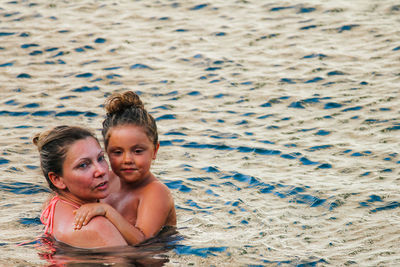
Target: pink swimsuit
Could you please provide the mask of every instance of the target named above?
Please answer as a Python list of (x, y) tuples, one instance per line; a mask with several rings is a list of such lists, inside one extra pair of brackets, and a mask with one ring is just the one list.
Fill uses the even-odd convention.
[(51, 235), (53, 234), (53, 227), (55, 208), (58, 201), (62, 201), (76, 208), (78, 210), (79, 206), (73, 203), (66, 200), (62, 199), (57, 195), (55, 195), (50, 201), (45, 209), (43, 210), (40, 218), (41, 222), (45, 225), (45, 229), (44, 231), (45, 235), (47, 233)]

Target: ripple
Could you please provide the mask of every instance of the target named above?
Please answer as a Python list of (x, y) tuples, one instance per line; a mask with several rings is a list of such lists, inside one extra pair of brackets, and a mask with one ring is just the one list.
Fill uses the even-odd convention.
[(4, 111), (0, 111), (0, 116), (12, 116), (16, 117), (25, 116), (31, 113), (24, 111), (18, 112)]
[(82, 74), (78, 74), (74, 77), (81, 78), (89, 78), (93, 76), (93, 74), (91, 73), (80, 73)]
[(204, 258), (206, 258), (210, 256), (218, 256), (214, 253), (219, 253), (227, 251), (227, 247), (196, 247), (181, 245), (177, 245), (175, 249), (174, 250), (175, 253), (179, 255), (193, 255), (198, 256)]
[(142, 64), (137, 63), (139, 64), (135, 64), (131, 66), (130, 65), (130, 69), (147, 69), (152, 70), (154, 69), (146, 65)]
[(60, 112), (55, 114), (56, 117), (66, 117), (70, 116), (74, 117), (78, 116), (83, 115), (86, 117), (94, 117), (99, 116), (95, 113), (91, 112), (86, 112), (71, 110), (67, 111)]
[(349, 31), (356, 27), (358, 27), (361, 25), (357, 24), (351, 24), (349, 25), (345, 25), (341, 27), (337, 28), (337, 30), (340, 34), (341, 33), (345, 31)]
[(105, 43), (107, 40), (104, 38), (97, 38), (93, 41), (96, 43), (100, 43), (98, 44)]
[(325, 136), (330, 134), (330, 131), (320, 130), (316, 133), (314, 134), (316, 135)]
[(304, 59), (313, 58), (317, 58), (322, 59), (328, 57), (324, 54), (311, 54), (303, 57)]
[(343, 75), (347, 75), (345, 73), (341, 71), (335, 70), (336, 71), (331, 71), (326, 74), (329, 76), (334, 76)]
[(370, 211), (374, 213), (385, 210), (389, 210), (394, 209), (400, 207), (400, 202), (394, 201), (392, 202), (391, 202), (385, 205), (375, 208), (371, 210)]
[(317, 25), (307, 25), (309, 26), (304, 26), (299, 29), (301, 30), (307, 30), (315, 28), (317, 28)]
[(281, 6), (279, 7), (274, 7), (269, 10), (271, 12), (275, 12), (288, 9), (292, 9), (295, 7), (293, 6)]
[(38, 103), (31, 103), (24, 105), (23, 108), (36, 108), (40, 106)]
[(328, 149), (334, 147), (331, 145), (322, 145), (318, 146), (314, 146), (307, 149), (305, 150), (310, 151), (316, 151), (324, 149)]
[[(248, 188), (255, 188), (259, 193), (266, 194), (272, 194), (277, 196), (282, 199), (288, 198), (290, 203), (306, 204), (310, 207), (318, 207), (323, 206), (330, 210), (336, 208), (340, 204), (336, 201), (330, 201), (329, 203), (327, 198), (323, 199), (305, 192), (310, 188), (306, 186), (301, 187), (281, 184), (268, 184), (260, 181), (260, 179), (255, 177), (236, 172), (232, 172), (234, 173), (224, 175), (219, 179), (232, 179), (244, 183), (248, 184)], [(225, 182), (221, 185), (232, 186), (237, 187), (238, 191), (242, 189), (240, 188), (230, 182)]]
[(31, 75), (26, 73), (22, 73), (18, 75), (17, 74), (17, 78), (24, 79), (30, 79), (31, 77)]
[(74, 92), (83, 92), (98, 91), (99, 89), (99, 87), (97, 86), (90, 87), (88, 86), (82, 86), (82, 87), (71, 90)]
[(10, 67), (14, 65), (14, 62), (6, 62), (8, 63), (0, 64), (0, 67)]
[(43, 192), (47, 193), (51, 192), (51, 190), (45, 187), (29, 183), (19, 182), (0, 182), (0, 191), (10, 192), (19, 195), (30, 195), (34, 194), (43, 193)]
[(7, 36), (15, 35), (15, 32), (0, 32), (0, 37)]
[(176, 116), (172, 114), (166, 114), (161, 116), (160, 116), (155, 119), (156, 121), (167, 120), (175, 120), (176, 118)]
[(304, 82), (305, 83), (315, 83), (321, 81), (325, 80), (324, 79), (320, 77), (316, 77), (314, 78), (313, 78)]
[(19, 219), (19, 223), (25, 225), (40, 225), (42, 224), (39, 217), (34, 217), (36, 218), (21, 218)]
[(193, 11), (202, 9), (208, 6), (208, 4), (201, 4), (197, 5), (193, 7), (192, 7), (188, 9)]
[(331, 109), (338, 108), (342, 107), (342, 104), (337, 103), (333, 102), (328, 102), (330, 103), (326, 103), (324, 106), (324, 109)]

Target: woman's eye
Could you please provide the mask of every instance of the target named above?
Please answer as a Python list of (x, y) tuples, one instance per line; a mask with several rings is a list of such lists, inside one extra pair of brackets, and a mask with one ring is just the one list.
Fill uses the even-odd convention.
[(88, 163), (82, 163), (78, 165), (78, 168), (82, 168), (83, 169), (87, 167), (88, 165)]

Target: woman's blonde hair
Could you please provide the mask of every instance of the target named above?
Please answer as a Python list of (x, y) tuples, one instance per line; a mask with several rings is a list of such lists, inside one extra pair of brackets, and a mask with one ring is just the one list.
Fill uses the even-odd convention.
[(71, 126), (61, 125), (63, 126), (58, 126), (44, 132), (35, 135), (32, 141), (36, 145), (39, 152), (41, 169), (50, 187), (54, 192), (58, 190), (52, 183), (49, 178), (48, 173), (53, 172), (58, 175), (63, 175), (63, 165), (69, 148), (74, 142), (91, 137), (98, 141), (94, 134), (90, 130), (76, 126)]

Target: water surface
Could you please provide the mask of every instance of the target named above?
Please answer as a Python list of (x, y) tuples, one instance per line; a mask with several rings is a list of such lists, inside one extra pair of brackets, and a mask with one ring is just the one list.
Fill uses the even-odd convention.
[[(35, 242), (20, 246), (15, 244), (33, 240), (43, 232), (38, 216), (49, 191), (40, 172), (37, 153), (31, 142), (33, 135), (48, 127), (61, 124), (75, 124), (91, 127), (100, 136), (101, 123), (104, 117), (103, 102), (114, 91), (133, 90), (140, 94), (146, 106), (156, 119), (159, 127), (161, 146), (152, 171), (172, 190), (178, 214), (178, 231), (182, 238), (149, 258), (168, 259), (163, 265), (230, 266), (396, 266), (400, 264), (399, 132), (400, 128), (399, 108), (400, 6), (395, 0), (347, 1), (128, 1), (41, 1), (18, 0), (2, 2), (0, 6), (0, 187), (1, 194), (0, 225), (0, 263), (10, 265), (47, 266), (52, 262), (41, 257)], [(107, 264), (123, 264), (124, 257), (107, 257)], [(74, 258), (73, 264), (81, 264), (85, 261)]]

